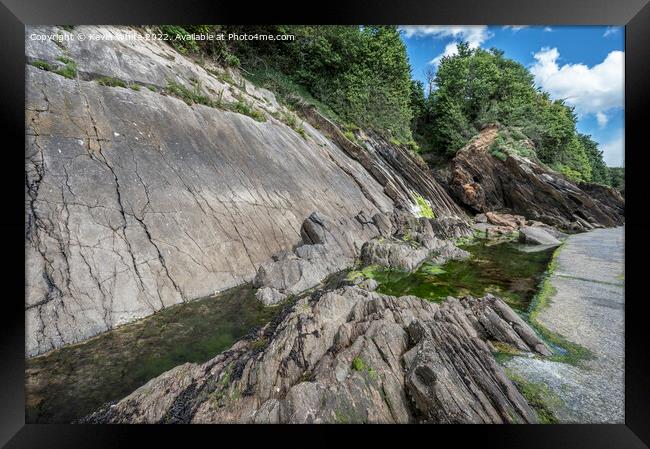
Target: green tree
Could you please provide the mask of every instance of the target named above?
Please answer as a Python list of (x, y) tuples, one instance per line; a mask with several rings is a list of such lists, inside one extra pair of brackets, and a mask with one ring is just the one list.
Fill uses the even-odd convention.
[(525, 67), (515, 61), (505, 58), (503, 52), (497, 49), (471, 49), (467, 43), (460, 43), (457, 54), (442, 58), (434, 79), (435, 90), (430, 94), (426, 104), (426, 110), (413, 120), (416, 138), (425, 140), (420, 146), (450, 157), (486, 124), (496, 123), (522, 134), (520, 138), (528, 138), (533, 142), (537, 158), (542, 162), (562, 172), (571, 179), (585, 181), (608, 182), (608, 173), (597, 144), (587, 136), (580, 135), (576, 130), (576, 116), (573, 109), (560, 100), (552, 100), (548, 94), (536, 88), (533, 77)]
[(597, 143), (591, 139), (591, 136), (583, 134), (577, 134), (580, 140), (588, 158), (591, 169), (591, 182), (607, 185), (611, 183), (609, 170), (603, 160), (603, 152), (599, 150)]
[(433, 122), (431, 127), (432, 137), (432, 143), (435, 148), (444, 149), (445, 154), (452, 155), (466, 143), (471, 134), (470, 128), (466, 118), (462, 111), (462, 107), (456, 102), (443, 90), (440, 90), (435, 92), (432, 104), (431, 114)]
[(609, 184), (613, 187), (619, 190), (623, 195), (625, 190), (625, 174), (624, 167), (609, 167), (608, 172), (609, 170), (610, 180)]
[(410, 101), (410, 107), (413, 115), (411, 124), (411, 128), (414, 134), (419, 134), (426, 118), (427, 112), (427, 103), (424, 91), (424, 86), (422, 82), (417, 80), (411, 80), (411, 86), (410, 90), (411, 94)]
[(247, 41), (245, 46), (236, 43), (233, 48), (247, 70), (253, 72), (263, 67), (280, 71), (304, 88), (315, 98), (328, 106), (344, 121), (376, 130), (404, 142), (411, 140), (411, 127), (413, 115), (411, 107), (411, 82), (410, 68), (404, 44), (396, 26), (278, 26), (268, 27), (245, 28), (248, 33), (253, 31), (268, 34), (286, 33), (295, 35), (295, 41)]

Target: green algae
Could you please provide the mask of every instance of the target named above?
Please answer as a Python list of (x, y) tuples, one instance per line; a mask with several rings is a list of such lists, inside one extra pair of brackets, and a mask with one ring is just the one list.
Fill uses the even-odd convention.
[(435, 219), (435, 215), (429, 203), (425, 198), (420, 195), (416, 193), (415, 196), (416, 203), (418, 207), (419, 211), (419, 216), (431, 219)]
[(548, 387), (545, 383), (539, 382), (532, 382), (512, 373), (510, 370), (506, 370), (507, 375), (515, 384), (520, 392), (537, 414), (541, 424), (556, 424), (560, 423), (552, 410), (558, 408), (563, 404), (563, 400)]
[(106, 402), (120, 399), (160, 374), (174, 367), (187, 362), (202, 363), (228, 348), (252, 329), (267, 323), (281, 309), (265, 307), (255, 299), (253, 289), (249, 285), (230, 290), (214, 296), (171, 307), (136, 322), (119, 327), (80, 344), (65, 347), (41, 356), (26, 360), (26, 423), (66, 423), (90, 413)]
[(471, 254), (469, 259), (449, 262), (443, 265), (436, 265), (425, 261), (415, 272), (394, 270), (376, 266), (368, 267), (353, 273), (351, 277), (366, 276), (374, 279), (379, 283), (378, 292), (395, 296), (411, 295), (435, 302), (443, 301), (447, 296), (457, 297), (466, 295), (481, 296), (490, 293), (500, 296), (513, 308), (522, 313), (526, 313), (553, 253), (551, 249), (535, 252), (524, 252), (519, 250), (516, 244), (509, 242), (490, 245), (480, 241), (462, 247)]

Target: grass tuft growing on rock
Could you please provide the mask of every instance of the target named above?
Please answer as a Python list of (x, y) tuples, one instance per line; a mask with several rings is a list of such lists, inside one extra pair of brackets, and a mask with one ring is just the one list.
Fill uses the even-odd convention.
[(72, 79), (76, 77), (77, 73), (77, 66), (76, 62), (72, 59), (65, 56), (61, 56), (56, 59), (65, 64), (65, 66), (58, 68), (54, 65), (46, 61), (40, 60), (35, 60), (30, 63), (33, 66), (39, 69), (49, 71), (58, 74), (67, 78)]
[(513, 382), (530, 405), (536, 412), (541, 424), (555, 424), (559, 422), (552, 410), (553, 406), (561, 405), (562, 401), (546, 384), (539, 382), (530, 382), (506, 369), (508, 376)]
[(183, 100), (186, 104), (191, 105), (196, 103), (208, 106), (213, 106), (208, 97), (201, 92), (199, 83), (193, 83), (193, 89), (190, 89), (174, 81), (168, 81), (166, 88), (166, 92)]
[[(97, 79), (98, 84), (103, 86), (114, 87), (129, 88), (135, 91), (139, 91), (141, 87), (138, 83), (128, 83), (120, 79), (114, 77), (106, 76)], [(150, 90), (155, 91), (155, 87), (153, 90), (149, 85)]]
[(189, 105), (196, 104), (201, 104), (210, 107), (233, 111), (250, 117), (259, 122), (266, 122), (266, 115), (260, 110), (253, 106), (253, 104), (247, 101), (241, 96), (236, 96), (236, 101), (232, 103), (227, 103), (222, 100), (223, 91), (220, 92), (218, 99), (214, 100), (207, 95), (203, 93), (200, 82), (196, 81), (192, 83), (192, 90), (174, 81), (169, 81), (165, 89), (166, 93), (181, 99)]
[(307, 139), (307, 135), (304, 126), (304, 122), (298, 119), (294, 113), (282, 110), (281, 112), (274, 114), (275, 117), (287, 125), (299, 134), (303, 139)]
[(238, 99), (238, 100), (230, 104), (225, 104), (226, 108), (239, 113), (250, 117), (259, 122), (265, 122), (266, 118), (265, 114), (260, 110), (256, 108), (250, 103), (242, 99)]
[(65, 64), (65, 66), (54, 71), (56, 73), (69, 79), (75, 78), (77, 74), (77, 66), (76, 62), (72, 59), (66, 56), (61, 56), (56, 59)]
[(126, 88), (127, 84), (123, 81), (117, 78), (106, 76), (108, 77), (102, 77), (97, 80), (98, 84), (103, 85), (101, 86), (115, 87), (119, 87)]
[(372, 368), (365, 363), (361, 357), (357, 356), (352, 360), (351, 366), (352, 370), (356, 371), (360, 373), (367, 373), (369, 380), (372, 381), (377, 378), (377, 372)]
[(52, 69), (51, 65), (47, 62), (42, 60), (35, 60), (31, 62), (30, 61), (30, 65), (42, 70), (51, 71)]
[(418, 210), (418, 216), (431, 219), (435, 219), (435, 215), (428, 201), (423, 197), (416, 193), (414, 194)]
[(356, 356), (352, 361), (352, 362), (351, 366), (353, 370), (358, 371), (364, 371), (366, 370), (366, 366), (363, 360), (358, 356)]

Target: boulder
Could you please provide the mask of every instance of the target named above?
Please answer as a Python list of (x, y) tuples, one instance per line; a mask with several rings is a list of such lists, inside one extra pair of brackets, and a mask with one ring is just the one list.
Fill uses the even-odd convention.
[(364, 279), (357, 285), (361, 288), (368, 291), (375, 291), (378, 287), (379, 285), (377, 281), (373, 279)]
[(560, 240), (559, 240), (545, 229), (541, 227), (523, 226), (519, 231), (519, 241), (522, 243), (537, 245), (557, 245), (561, 244)]
[(368, 241), (363, 245), (361, 253), (361, 260), (364, 265), (374, 265), (376, 264), (391, 268), (412, 271), (419, 266), (423, 261), (429, 257), (430, 253), (429, 249), (418, 244), (410, 244), (402, 241), (394, 240), (382, 239)]
[(486, 218), (488, 223), (498, 226), (512, 228), (510, 229), (515, 230), (522, 226), (526, 225), (526, 220), (523, 216), (519, 215), (515, 215), (504, 213), (499, 213), (490, 211), (485, 213)]
[(264, 287), (255, 292), (256, 299), (266, 306), (270, 306), (279, 304), (287, 298), (287, 295), (282, 293), (276, 289), (271, 287)]

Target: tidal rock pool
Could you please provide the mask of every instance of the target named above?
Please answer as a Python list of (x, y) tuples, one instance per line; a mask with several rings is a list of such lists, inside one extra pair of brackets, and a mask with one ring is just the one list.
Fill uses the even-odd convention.
[(166, 309), (139, 321), (122, 326), (85, 342), (56, 350), (44, 355), (26, 360), (26, 423), (65, 423), (84, 416), (107, 402), (120, 399), (158, 375), (174, 367), (187, 362), (203, 363), (226, 349), (254, 328), (267, 323), (279, 311), (279, 307), (264, 307), (255, 299), (253, 288), (249, 285), (233, 289), (215, 296), (197, 300)]
[(417, 271), (411, 272), (392, 270), (376, 266), (363, 269), (364, 275), (374, 279), (379, 283), (378, 292), (396, 296), (412, 295), (425, 299), (438, 302), (449, 296), (459, 297), (469, 295), (480, 297), (487, 293), (492, 293), (501, 297), (515, 310), (525, 313), (534, 297), (542, 277), (553, 254), (554, 248), (548, 248), (533, 252), (526, 247), (510, 242), (491, 244), (479, 242), (461, 247), (470, 253), (471, 257), (465, 260), (455, 260), (442, 265), (435, 265), (424, 262)]
[[(187, 362), (203, 363), (228, 348), (237, 340), (272, 319), (283, 307), (265, 307), (255, 300), (253, 287), (246, 285), (215, 296), (178, 305), (136, 322), (122, 326), (85, 342), (56, 350), (44, 355), (26, 360), (26, 422), (31, 423), (66, 423), (85, 416), (108, 402), (121, 399), (151, 379), (174, 367)], [(417, 271), (410, 273), (367, 266), (363, 271), (366, 276), (375, 278), (379, 283), (379, 292), (396, 296), (411, 295), (434, 301), (441, 301), (448, 296), (481, 295), (491, 292), (500, 296), (518, 311), (525, 313), (552, 255), (553, 249), (527, 253), (514, 243), (487, 244), (480, 242), (463, 246), (472, 256), (464, 261), (453, 261), (440, 266), (424, 263)], [(337, 273), (325, 285), (336, 285), (348, 273)]]

